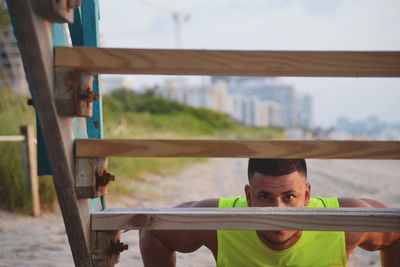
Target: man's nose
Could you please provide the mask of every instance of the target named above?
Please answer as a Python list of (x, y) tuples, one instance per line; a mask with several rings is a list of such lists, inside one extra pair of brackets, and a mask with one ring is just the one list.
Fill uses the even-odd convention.
[(285, 203), (280, 199), (275, 199), (274, 204), (273, 202), (273, 207), (281, 208), (285, 207)]

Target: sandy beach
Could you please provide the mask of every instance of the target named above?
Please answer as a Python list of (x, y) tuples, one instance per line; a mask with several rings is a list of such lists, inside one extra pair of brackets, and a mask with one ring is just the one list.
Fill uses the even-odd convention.
[[(247, 161), (243, 159), (213, 159), (208, 161), (191, 165), (175, 176), (149, 176), (141, 183), (137, 187), (136, 193), (131, 196), (109, 198), (108, 207), (168, 207), (181, 202), (209, 198), (242, 195), (243, 189), (247, 179), (246, 175)], [(16, 215), (0, 210), (0, 266), (74, 266), (61, 215), (58, 213), (45, 214), (38, 218)], [(371, 197), (400, 208), (399, 180), (400, 166), (399, 161), (348, 160), (308, 160), (308, 167), (309, 171), (308, 175), (312, 188), (312, 196), (321, 196)], [(138, 246), (138, 236), (137, 231), (130, 231), (122, 234), (122, 242), (129, 244), (129, 250), (121, 254), (121, 260), (118, 266), (143, 266)], [(213, 257), (206, 248), (202, 248), (193, 254), (178, 254), (177, 266), (215, 266)], [(349, 259), (349, 266), (380, 266), (379, 253), (365, 252), (358, 248)]]

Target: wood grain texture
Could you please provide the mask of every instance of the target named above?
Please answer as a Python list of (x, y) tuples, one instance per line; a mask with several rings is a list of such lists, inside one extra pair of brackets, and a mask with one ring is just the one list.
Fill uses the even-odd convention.
[(75, 195), (73, 169), (73, 144), (74, 134), (72, 130), (73, 119), (65, 117), (60, 117), (57, 112), (53, 97), (54, 85), (54, 74), (52, 36), (52, 25), (34, 12), (32, 1), (17, 0), (7, 1), (9, 10), (17, 35), (19, 48), (29, 84), (30, 90), (33, 97), (41, 128), (51, 164), (55, 186), (69, 241), (74, 260), (75, 266), (91, 266), (91, 262), (89, 250), (90, 222), (88, 200), (78, 200)]
[(19, 131), (24, 135), (25, 143), (25, 160), (27, 180), (29, 181), (30, 188), (32, 200), (32, 215), (35, 217), (39, 216), (41, 212), (40, 209), (39, 183), (37, 171), (37, 165), (36, 148), (34, 132), (34, 129), (32, 125), (22, 126)]
[(250, 157), (257, 158), (308, 158), (331, 159), (349, 159), (353, 158), (364, 159), (400, 159), (400, 141), (280, 141), (276, 140), (270, 141), (262, 141), (212, 140), (119, 140), (107, 139), (103, 140), (87, 139), (80, 139), (76, 141), (76, 156), (79, 157), (220, 157), (235, 158), (233, 157), (246, 158)]
[(55, 48), (55, 67), (62, 67), (75, 68), (94, 73), (125, 74), (160, 74), (183, 75), (210, 75), (243, 76), (281, 76), (304, 77), (400, 77), (400, 51), (386, 52), (382, 51), (374, 52), (328, 51), (240, 51), (188, 50), (146, 49), (88, 48), (84, 47), (77, 48)]
[(373, 231), (386, 232), (400, 231), (400, 209), (371, 209), (349, 208), (321, 209), (309, 209), (305, 208), (301, 209), (263, 208), (236, 208), (232, 209), (212, 208), (167, 208), (165, 209), (107, 209), (102, 212), (91, 213), (91, 224), (92, 230), (123, 230), (131, 229), (178, 230), (214, 230), (218, 229), (253, 230), (286, 230), (290, 229), (307, 230)]

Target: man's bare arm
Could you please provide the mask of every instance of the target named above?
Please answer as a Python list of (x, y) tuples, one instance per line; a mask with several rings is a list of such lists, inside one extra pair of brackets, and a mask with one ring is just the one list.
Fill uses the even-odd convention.
[[(389, 267), (394, 266), (400, 266), (400, 257), (397, 255), (400, 255), (400, 232), (346, 232), (346, 246), (348, 252), (358, 246), (366, 250), (370, 251), (381, 250), (381, 260), (382, 266)], [(383, 203), (370, 199), (362, 199), (340, 198), (339, 201), (341, 207), (354, 207), (377, 208), (390, 208), (389, 206)]]
[[(158, 266), (175, 266), (176, 260), (175, 251), (182, 252), (191, 252), (195, 251), (203, 245), (207, 246), (213, 253), (216, 257), (217, 240), (216, 242), (216, 231), (206, 230), (202, 231), (196, 230), (179, 230), (181, 231), (173, 230), (174, 231), (161, 230), (155, 231), (142, 230), (139, 232), (140, 242), (140, 248), (144, 265), (147, 267)], [(196, 202), (189, 202), (183, 203), (175, 207), (218, 207), (218, 199), (207, 199)]]

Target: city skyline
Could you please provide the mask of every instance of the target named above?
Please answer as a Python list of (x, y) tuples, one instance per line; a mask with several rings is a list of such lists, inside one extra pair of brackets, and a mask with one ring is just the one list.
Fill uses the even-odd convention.
[(211, 79), (210, 83), (195, 86), (187, 84), (185, 79), (177, 79), (168, 81), (162, 86), (155, 89), (154, 91), (157, 96), (177, 101), (195, 107), (201, 107), (210, 109), (228, 114), (236, 121), (249, 126), (264, 127), (302, 128), (309, 130), (313, 129), (312, 120), (312, 98), (308, 95), (300, 94), (291, 85), (285, 84), (269, 78), (216, 76)]
[[(118, 1), (118, 6), (113, 2), (100, 0), (100, 30), (102, 34), (102, 46), (111, 47), (154, 48), (174, 48), (176, 44), (174, 20), (167, 8), (172, 8), (190, 16), (189, 20), (181, 24), (181, 47), (196, 49), (301, 50), (400, 50), (400, 31), (396, 25), (400, 25), (400, 17), (397, 12), (400, 8), (400, 2), (391, 0), (379, 1), (270, 1), (257, 0), (253, 1), (228, 0), (212, 1), (185, 1), (151, 2), (162, 7), (153, 7), (143, 1)], [(283, 82), (292, 84), (298, 91), (311, 94), (314, 101), (314, 120), (317, 125), (328, 127), (335, 124), (337, 117), (346, 116), (353, 120), (376, 116), (382, 121), (399, 122), (398, 116), (400, 108), (396, 100), (400, 98), (400, 79), (396, 78), (281, 78)], [(162, 82), (163, 76), (135, 76), (135, 88)], [(196, 82), (201, 78), (190, 78)]]

